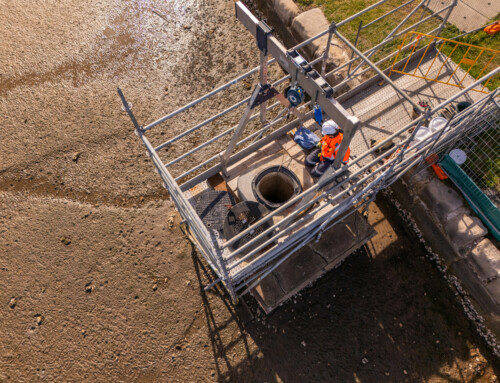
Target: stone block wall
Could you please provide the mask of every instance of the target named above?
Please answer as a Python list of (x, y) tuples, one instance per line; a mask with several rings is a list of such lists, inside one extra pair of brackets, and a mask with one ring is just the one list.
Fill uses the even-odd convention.
[(458, 259), (464, 259), (499, 307), (500, 305), (500, 252), (492, 241), (486, 238), (488, 231), (479, 218), (475, 216), (461, 195), (443, 182), (437, 179), (431, 171), (427, 170), (414, 177), (404, 181), (412, 190), (413, 198), (425, 208), (429, 218), (435, 222), (456, 252)]

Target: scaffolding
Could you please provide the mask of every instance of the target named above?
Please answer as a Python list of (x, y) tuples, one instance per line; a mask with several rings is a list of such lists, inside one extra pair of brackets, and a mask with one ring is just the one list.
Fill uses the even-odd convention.
[[(181, 225), (218, 277), (207, 288), (222, 282), (234, 301), (251, 291), (293, 254), (312, 240), (318, 240), (325, 231), (367, 206), (376, 196), (379, 190), (388, 186), (462, 132), (463, 127), (455, 128), (448, 123), (418, 141), (416, 134), (435, 116), (439, 115), (446, 106), (456, 101), (500, 71), (497, 67), (476, 81), (465, 76), (463, 90), (425, 109), (407, 91), (397, 84), (397, 78), (389, 78), (387, 64), (399, 51), (394, 51), (372, 63), (378, 50), (432, 19), (440, 21), (427, 34), (440, 33), (454, 5), (454, 1), (434, 13), (426, 9), (427, 0), (420, 1), (381, 42), (363, 52), (340, 32), (341, 27), (357, 20), (388, 1), (382, 0), (343, 21), (331, 24), (330, 28), (290, 49), (286, 49), (272, 34), (270, 28), (257, 18), (240, 2), (236, 3), (236, 16), (256, 39), (260, 52), (260, 65), (179, 109), (145, 126), (139, 124), (122, 91), (117, 89), (124, 108), (133, 123), (136, 134), (142, 141), (182, 219)], [(216, 176), (222, 178), (226, 185), (231, 185), (251, 161), (268, 157), (254, 157), (284, 150), (285, 156), (280, 158), (279, 166), (288, 161), (304, 168), (295, 157), (297, 153), (289, 134), (304, 124), (315, 130), (312, 106), (320, 105), (327, 117), (335, 120), (344, 130), (344, 137), (335, 162), (319, 179), (304, 183), (303, 191), (251, 224), (234, 237), (224, 240), (216, 230), (210, 230), (202, 221), (196, 211), (196, 197), (200, 191), (211, 187), (209, 180)], [(381, 139), (369, 144), (370, 127), (347, 107), (347, 100), (360, 95), (366, 87), (383, 80), (400, 104), (416, 113), (416, 117), (397, 121)], [(251, 95), (166, 141), (153, 145), (150, 140), (154, 128), (208, 100), (216, 99), (220, 93), (258, 74), (260, 78)], [(352, 59), (326, 73), (330, 44), (335, 35), (352, 53)], [(207, 140), (179, 155), (174, 151), (175, 143), (199, 133), (202, 129), (215, 126)], [(311, 100), (295, 107), (281, 93), (287, 83), (300, 85)], [(328, 37), (324, 54), (308, 62), (300, 52), (310, 44), (326, 36)], [(375, 75), (355, 89), (337, 98), (333, 96), (352, 79), (370, 73)], [(278, 62), (287, 74), (274, 82), (268, 82), (268, 66)], [(332, 85), (325, 80), (349, 67), (349, 75), (342, 81)], [(204, 160), (188, 169), (186, 160), (195, 153)], [(426, 56), (425, 46), (412, 55), (412, 63)], [(415, 23), (401, 30), (405, 23), (420, 10), (422, 14)], [(248, 242), (235, 248), (235, 244), (249, 234), (260, 233)], [(350, 144), (352, 155), (348, 165), (340, 162)], [(237, 124), (227, 127), (231, 112), (241, 116)], [(369, 23), (376, 23), (402, 7), (398, 7)], [(405, 65), (403, 60), (394, 65), (393, 69)], [(279, 141), (280, 147), (271, 149)], [(270, 100), (277, 101), (268, 106)], [(412, 0), (404, 5), (411, 6)], [(358, 66), (350, 71), (353, 64)]]

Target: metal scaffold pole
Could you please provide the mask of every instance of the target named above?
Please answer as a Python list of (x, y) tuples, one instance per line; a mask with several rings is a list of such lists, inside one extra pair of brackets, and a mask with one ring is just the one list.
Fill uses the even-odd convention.
[[(268, 82), (268, 73), (267, 54), (261, 51), (260, 56), (260, 84), (261, 88), (265, 86)], [(266, 115), (267, 101), (265, 101), (261, 103), (260, 108), (260, 121), (262, 126), (266, 125), (267, 120)]]

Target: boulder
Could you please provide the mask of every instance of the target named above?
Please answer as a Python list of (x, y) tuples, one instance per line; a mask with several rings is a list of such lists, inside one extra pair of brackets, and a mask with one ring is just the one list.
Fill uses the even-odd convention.
[(274, 11), (286, 26), (290, 26), (294, 18), (296, 18), (300, 13), (299, 9), (293, 0), (272, 0), (272, 6)]
[(481, 237), (485, 236), (488, 232), (487, 230), (481, 222), (479, 218), (473, 217), (463, 212), (450, 219), (445, 225), (445, 231), (454, 245), (458, 248), (462, 247)]

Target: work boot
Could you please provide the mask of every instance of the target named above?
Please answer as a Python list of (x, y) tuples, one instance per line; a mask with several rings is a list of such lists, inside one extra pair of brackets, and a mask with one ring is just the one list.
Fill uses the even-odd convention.
[(325, 172), (333, 163), (332, 161), (324, 160), (325, 161), (320, 161), (311, 171), (311, 175), (318, 178), (322, 176)]
[(313, 151), (306, 156), (305, 163), (306, 166), (315, 166), (319, 161), (320, 163), (320, 159), (318, 155), (320, 154), (320, 149), (314, 149)]

